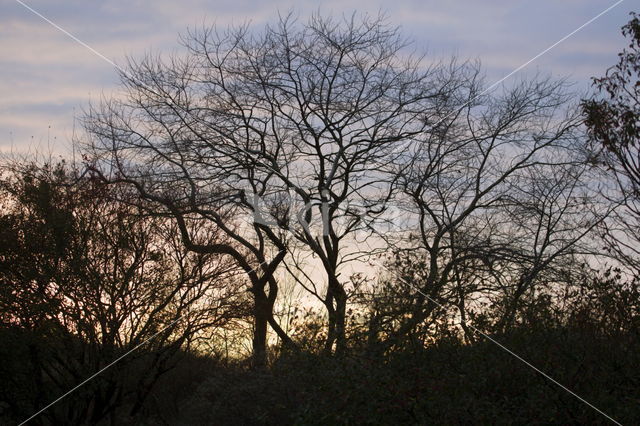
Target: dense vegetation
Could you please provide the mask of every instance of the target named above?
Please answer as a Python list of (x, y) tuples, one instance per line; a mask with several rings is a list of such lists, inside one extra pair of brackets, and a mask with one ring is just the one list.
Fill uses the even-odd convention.
[(154, 55), (135, 62), (121, 75), (126, 95), (87, 109), (81, 161), (28, 158), (4, 160), (0, 173), (0, 423), (73, 424), (421, 424), (500, 423), (569, 424), (640, 423), (640, 139), (640, 23), (634, 13), (622, 33), (631, 40), (617, 64), (594, 82), (595, 92), (578, 104), (564, 82), (547, 79), (524, 80), (494, 91), (485, 89), (477, 63), (423, 63), (406, 55), (404, 39), (382, 19), (333, 20), (314, 15), (305, 25), (287, 17), (258, 35), (242, 28), (193, 32), (183, 39), (187, 53), (165, 60)]

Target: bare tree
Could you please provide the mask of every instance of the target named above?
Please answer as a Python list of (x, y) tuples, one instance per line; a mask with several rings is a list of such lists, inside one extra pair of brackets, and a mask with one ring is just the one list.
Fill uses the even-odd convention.
[(440, 116), (406, 154), (397, 167), (397, 180), (404, 196), (412, 205), (414, 229), (409, 237), (414, 243), (404, 241), (398, 249), (422, 254), (423, 272), (390, 262), (400, 273), (409, 272), (403, 279), (413, 283), (417, 289), (410, 316), (392, 332), (398, 340), (439, 310), (439, 304), (457, 307), (461, 325), (470, 341), (474, 336), (465, 326), (475, 301), (487, 301), (499, 296), (503, 307), (502, 328), (512, 324), (524, 295), (532, 289), (542, 274), (548, 274), (565, 259), (587, 251), (578, 244), (607, 214), (607, 208), (599, 208), (589, 196), (595, 194), (589, 186), (588, 170), (578, 149), (580, 117), (568, 104), (569, 96), (562, 83), (544, 79), (525, 81), (494, 95), (484, 94), (476, 69), (469, 68), (466, 85), (443, 102)]
[[(253, 298), (254, 331), (253, 336), (254, 363), (258, 366), (266, 364), (268, 323), (286, 344), (293, 343), (273, 318), (273, 306), (277, 298), (278, 286), (273, 274), (286, 255), (286, 235), (253, 218), (257, 215), (255, 199), (273, 196), (271, 181), (278, 178), (273, 173), (257, 167), (259, 157), (269, 153), (274, 144), (254, 146), (249, 118), (238, 102), (245, 94), (227, 90), (236, 85), (234, 72), (205, 66), (208, 57), (193, 55), (183, 59), (173, 58), (167, 63), (148, 57), (140, 62), (131, 61), (128, 71), (121, 76), (127, 93), (126, 99), (109, 101), (89, 110), (85, 118), (85, 126), (90, 136), (91, 170), (107, 182), (130, 184), (147, 204), (149, 213), (174, 218), (185, 246), (191, 251), (203, 254), (225, 254), (231, 256), (248, 277)], [(228, 241), (210, 243), (194, 232), (190, 224), (203, 221), (209, 223), (228, 236)]]
[[(435, 114), (441, 99), (463, 84), (457, 64), (421, 68), (420, 58), (404, 55), (405, 41), (380, 17), (336, 21), (315, 15), (303, 26), (288, 15), (259, 34), (253, 34), (243, 27), (219, 33), (214, 29), (204, 29), (185, 36), (186, 55), (165, 61), (149, 57), (139, 63), (131, 62), (128, 74), (122, 76), (128, 95), (127, 101), (112, 101), (89, 113), (86, 126), (93, 138), (93, 152), (99, 155), (102, 170), (111, 170), (111, 179), (134, 183), (144, 197), (161, 203), (177, 217), (189, 214), (211, 221), (230, 235), (245, 251), (198, 246), (185, 232), (185, 240), (191, 249), (229, 252), (252, 276), (254, 294), (260, 293), (264, 282), (269, 282), (269, 307), (278, 288), (272, 274), (286, 254), (303, 250), (320, 259), (327, 288), (317, 285), (318, 276), (299, 281), (325, 304), (329, 316), (326, 352), (345, 350), (345, 315), (348, 296), (340, 269), (353, 261), (370, 255), (370, 248), (359, 248), (357, 242), (371, 233), (371, 226), (383, 212), (393, 190), (384, 168), (406, 143), (425, 130), (428, 116)], [(260, 268), (261, 276), (249, 270), (267, 259), (266, 252), (274, 247), (277, 254)], [(232, 225), (241, 214), (252, 214), (256, 220), (244, 225)]]

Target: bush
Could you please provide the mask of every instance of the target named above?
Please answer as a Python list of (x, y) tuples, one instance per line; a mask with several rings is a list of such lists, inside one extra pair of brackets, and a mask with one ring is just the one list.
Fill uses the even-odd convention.
[[(308, 353), (289, 354), (278, 359), (270, 369), (255, 371), (232, 368), (213, 372), (184, 403), (185, 409), (177, 423), (186, 425), (235, 424), (455, 424), (465, 423), (486, 424), (589, 424), (606, 423), (605, 417), (492, 343), (484, 340), (470, 346), (449, 341), (420, 350), (394, 353), (385, 360), (369, 358), (363, 354), (340, 358), (330, 358)], [(574, 329), (564, 328), (552, 330), (515, 330), (508, 335), (494, 336), (497, 340), (624, 425), (639, 423), (640, 374), (636, 367), (640, 362), (640, 343), (635, 336), (613, 339)]]

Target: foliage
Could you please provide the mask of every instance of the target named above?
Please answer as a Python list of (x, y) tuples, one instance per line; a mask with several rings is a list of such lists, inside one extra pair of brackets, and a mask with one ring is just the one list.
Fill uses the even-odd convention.
[[(0, 317), (3, 335), (17, 354), (27, 353), (24, 365), (17, 370), (36, 380), (35, 392), (24, 377), (5, 370), (3, 378), (6, 393), (13, 386), (13, 395), (28, 394), (26, 400), (5, 397), (13, 416), (27, 416), (126, 352), (144, 343), (146, 352), (133, 354), (121, 365), (86, 386), (72, 405), (60, 404), (43, 414), (54, 422), (74, 422), (84, 418), (98, 421), (113, 412), (114, 406), (126, 403), (132, 415), (137, 412), (157, 378), (174, 362), (179, 349), (194, 346), (203, 330), (224, 325), (244, 316), (242, 296), (224, 274), (230, 267), (214, 257), (187, 253), (179, 242), (175, 227), (161, 218), (151, 218), (112, 197), (117, 189), (77, 175), (72, 168), (63, 163), (55, 164), (6, 164), (1, 187), (4, 205), (0, 215), (3, 243), (0, 247)], [(20, 360), (12, 354), (6, 354), (5, 360)]]
[(590, 158), (597, 165), (602, 165), (607, 175), (613, 176), (618, 192), (612, 192), (611, 188), (603, 194), (610, 202), (622, 205), (601, 228), (601, 237), (604, 243), (604, 249), (629, 272), (636, 275), (640, 275), (640, 251), (639, 247), (640, 223), (640, 20), (636, 13), (631, 13), (631, 19), (622, 29), (622, 34), (628, 38), (628, 46), (619, 53), (619, 62), (609, 68), (604, 77), (592, 79), (595, 93), (581, 104), (590, 142)]
[(637, 199), (640, 195), (640, 20), (636, 13), (631, 13), (632, 19), (622, 29), (623, 35), (629, 38), (629, 44), (619, 55), (619, 62), (608, 69), (604, 77), (593, 79), (593, 84), (597, 92), (594, 97), (583, 101), (582, 105), (585, 116), (585, 122), (593, 139), (604, 147), (608, 155), (605, 159), (607, 165), (625, 181), (620, 183), (627, 187), (629, 195)]

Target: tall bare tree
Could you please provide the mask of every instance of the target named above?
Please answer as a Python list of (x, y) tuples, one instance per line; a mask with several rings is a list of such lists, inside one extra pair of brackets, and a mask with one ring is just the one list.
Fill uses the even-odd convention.
[[(393, 189), (384, 168), (403, 146), (428, 127), (428, 116), (436, 114), (442, 99), (465, 82), (456, 63), (423, 68), (420, 59), (405, 54), (406, 41), (380, 17), (336, 21), (316, 15), (303, 25), (288, 15), (258, 34), (243, 27), (220, 32), (215, 29), (196, 30), (185, 37), (186, 55), (165, 61), (149, 57), (139, 63), (130, 62), (130, 70), (123, 78), (128, 97), (126, 101), (111, 101), (90, 112), (86, 126), (93, 138), (93, 152), (99, 155), (101, 168), (111, 170), (111, 178), (132, 182), (146, 198), (160, 202), (177, 217), (187, 213), (212, 221), (227, 233), (246, 251), (241, 253), (224, 248), (248, 270), (268, 258), (265, 253), (273, 247), (277, 254), (260, 268), (262, 275), (254, 279), (253, 292), (259, 293), (262, 280), (270, 283), (269, 299), (278, 289), (272, 274), (286, 253), (304, 250), (316, 256), (323, 267), (325, 287), (317, 285), (318, 277), (307, 277), (305, 286), (320, 298), (328, 312), (327, 352), (345, 350), (345, 315), (348, 296), (340, 270), (344, 265), (369, 253), (369, 249), (359, 249), (355, 241), (364, 235), (383, 211)], [(250, 224), (232, 225), (242, 213), (255, 215)], [(192, 250), (220, 250), (190, 243), (193, 238), (185, 234), (185, 240)]]

